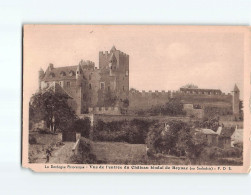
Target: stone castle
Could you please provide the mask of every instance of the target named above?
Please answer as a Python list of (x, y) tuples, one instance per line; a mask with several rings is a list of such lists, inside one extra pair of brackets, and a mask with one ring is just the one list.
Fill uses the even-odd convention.
[(44, 73), (41, 68), (39, 72), (39, 90), (43, 90), (57, 84), (57, 88), (61, 87), (72, 99), (69, 103), (76, 112), (78, 114), (86, 113), (96, 107), (100, 108), (105, 107), (119, 108), (129, 96), (129, 55), (117, 50), (114, 45), (109, 52), (99, 52), (99, 68), (95, 67), (94, 62), (81, 60), (78, 65), (73, 66), (59, 67), (57, 68), (50, 64)]
[[(239, 100), (240, 92), (236, 84), (232, 93), (226, 94), (222, 93), (220, 89), (208, 89), (182, 88), (178, 91), (147, 91), (129, 90), (129, 55), (126, 54), (118, 50), (113, 46), (110, 51), (99, 52), (99, 68), (95, 67), (95, 63), (90, 61), (85, 61), (81, 60), (77, 66), (55, 67), (50, 63), (45, 73), (41, 68), (39, 72), (39, 90), (41, 91), (53, 87), (54, 89), (65, 93), (71, 97), (69, 103), (78, 115), (85, 113), (106, 114), (120, 114), (124, 107), (126, 107), (126, 113), (133, 113), (139, 110), (149, 109), (154, 106), (166, 104), (170, 98), (178, 98), (182, 101), (184, 105), (198, 105), (203, 109), (210, 107), (217, 108), (224, 115), (232, 115), (239, 116), (240, 112), (239, 106), (240, 98)], [(183, 106), (187, 108), (191, 106)]]

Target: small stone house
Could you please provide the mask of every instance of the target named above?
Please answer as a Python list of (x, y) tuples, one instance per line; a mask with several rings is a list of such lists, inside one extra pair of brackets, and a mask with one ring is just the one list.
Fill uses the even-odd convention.
[(197, 132), (201, 133), (202, 136), (207, 139), (207, 142), (209, 146), (216, 146), (218, 145), (218, 141), (219, 135), (218, 133), (210, 129), (202, 128), (200, 129), (196, 129)]

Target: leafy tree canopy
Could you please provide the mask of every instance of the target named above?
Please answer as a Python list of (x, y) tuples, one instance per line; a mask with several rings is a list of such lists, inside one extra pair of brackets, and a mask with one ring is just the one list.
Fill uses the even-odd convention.
[(42, 120), (46, 121), (48, 127), (54, 122), (55, 126), (61, 130), (72, 130), (70, 129), (73, 123), (76, 118), (76, 116), (74, 112), (68, 104), (67, 102), (69, 98), (70, 97), (65, 94), (59, 93), (51, 91), (46, 91), (45, 93), (41, 93), (41, 92), (35, 94), (31, 97), (30, 104), (30, 120), (37, 122)]
[(181, 87), (184, 88), (197, 89), (198, 89), (198, 86), (191, 83), (189, 84), (187, 84)]

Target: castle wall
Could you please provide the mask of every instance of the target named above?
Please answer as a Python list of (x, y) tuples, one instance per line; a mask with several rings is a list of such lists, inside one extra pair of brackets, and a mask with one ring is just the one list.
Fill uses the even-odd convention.
[(184, 103), (183, 108), (186, 113), (186, 116), (193, 117), (201, 119), (204, 117), (204, 110), (202, 109), (194, 109), (194, 108), (193, 104), (185, 104)]
[(129, 111), (132, 112), (138, 111), (141, 110), (145, 110), (150, 109), (150, 108), (155, 106), (162, 105), (166, 104), (171, 96), (171, 91), (165, 92), (167, 91), (158, 92), (154, 92), (148, 91), (150, 92), (142, 91), (132, 91), (134, 92), (129, 92)]
[(108, 115), (121, 115), (119, 107), (92, 107), (94, 108), (89, 107), (88, 111), (90, 112), (88, 113), (103, 115), (103, 114)]
[[(217, 108), (218, 111), (223, 112), (220, 114), (226, 114), (231, 112), (232, 108), (232, 95), (228, 94), (224, 94), (224, 93), (216, 95), (212, 94), (213, 95), (201, 94), (189, 94), (183, 93), (179, 91), (160, 91), (162, 92), (157, 91), (151, 92), (153, 91), (144, 92), (146, 91), (140, 91), (134, 90), (129, 92), (129, 112), (133, 113), (136, 112), (140, 110), (147, 110), (153, 107), (166, 104), (169, 100), (171, 98), (176, 98), (178, 99), (184, 104), (198, 105), (203, 109), (210, 107)], [(197, 115), (201, 117), (204, 114), (199, 113), (198, 109), (193, 113), (189, 111), (189, 113), (193, 115)]]
[(176, 98), (181, 99), (184, 103), (193, 104), (198, 104), (204, 107), (208, 106), (223, 107), (231, 107), (232, 105), (232, 95), (230, 94), (209, 95), (201, 94), (185, 94), (178, 91), (172, 94), (174, 98)]

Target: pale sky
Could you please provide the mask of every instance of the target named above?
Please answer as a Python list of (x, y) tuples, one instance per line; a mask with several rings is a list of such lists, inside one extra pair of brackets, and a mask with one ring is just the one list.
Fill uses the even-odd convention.
[(99, 51), (109, 51), (113, 45), (119, 50), (124, 52), (130, 55), (130, 88), (135, 88), (139, 90), (177, 90), (182, 86), (188, 83), (192, 83), (199, 86), (199, 88), (207, 88), (220, 89), (226, 93), (230, 93), (233, 89), (235, 82), (241, 91), (241, 98), (243, 95), (243, 74), (244, 48), (243, 44), (244, 38), (242, 33), (238, 31), (232, 31), (231, 28), (218, 28), (214, 29), (205, 27), (198, 30), (193, 27), (189, 28), (182, 27), (158, 26), (71, 26), (33, 25), (24, 28), (24, 67), (29, 70), (29, 79), (31, 83), (29, 87), (30, 95), (34, 93), (38, 88), (38, 70), (41, 68), (46, 69), (49, 63), (53, 63), (55, 67), (77, 65), (81, 59), (94, 61), (97, 67)]

